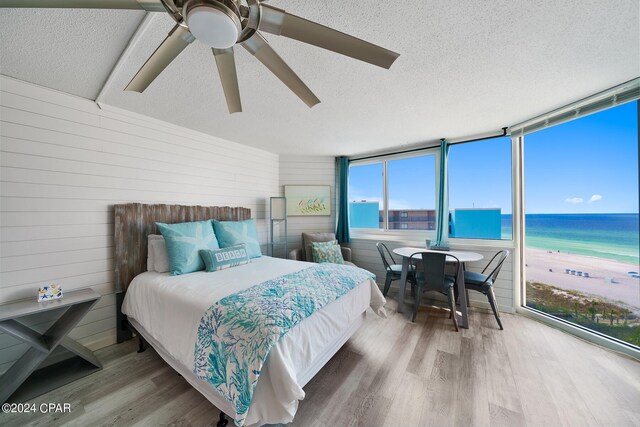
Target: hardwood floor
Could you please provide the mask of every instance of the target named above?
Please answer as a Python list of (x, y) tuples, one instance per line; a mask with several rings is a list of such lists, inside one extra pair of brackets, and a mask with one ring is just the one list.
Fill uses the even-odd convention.
[[(640, 426), (640, 363), (582, 341), (567, 334), (521, 316), (503, 315), (504, 331), (500, 331), (492, 315), (482, 311), (470, 311), (470, 329), (455, 333), (447, 311), (423, 306), (414, 325), (406, 316), (395, 312), (395, 301), (387, 304), (389, 316), (385, 321), (369, 313), (365, 324), (305, 388), (306, 398), (301, 403), (292, 427), (361, 426), (371, 427), (420, 426)], [(151, 349), (139, 354), (135, 352), (137, 342), (131, 341), (100, 350), (96, 353), (104, 365), (104, 370), (32, 400), (38, 404), (48, 402), (71, 403), (71, 413), (30, 414), (0, 414), (1, 426), (132, 426), (214, 426), (219, 411), (190, 386)]]

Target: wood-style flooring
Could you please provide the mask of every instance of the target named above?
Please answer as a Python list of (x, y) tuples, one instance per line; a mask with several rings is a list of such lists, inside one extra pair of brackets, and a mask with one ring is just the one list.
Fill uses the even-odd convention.
[[(365, 427), (458, 426), (640, 426), (640, 363), (582, 341), (572, 336), (521, 316), (503, 315), (504, 331), (499, 330), (492, 315), (486, 312), (470, 310), (470, 329), (456, 333), (445, 309), (422, 307), (414, 324), (406, 316), (395, 312), (395, 301), (387, 304), (389, 316), (385, 321), (369, 313), (365, 324), (305, 387), (306, 397), (301, 403), (292, 427), (361, 426)], [(1, 426), (214, 426), (219, 412), (174, 371), (151, 348), (140, 354), (136, 353), (136, 341), (100, 349), (96, 354), (104, 365), (104, 370), (35, 399), (36, 404), (47, 402), (71, 403), (71, 413), (29, 414), (0, 414)]]

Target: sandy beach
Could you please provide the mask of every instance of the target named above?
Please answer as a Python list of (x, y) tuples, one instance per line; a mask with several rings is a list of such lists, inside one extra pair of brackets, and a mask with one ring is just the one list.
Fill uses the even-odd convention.
[[(628, 272), (633, 271), (638, 272), (638, 265), (628, 264), (611, 260), (562, 252), (551, 252), (539, 249), (526, 248), (526, 275), (527, 281), (533, 281), (555, 286), (564, 289), (572, 289), (585, 293), (603, 296), (612, 301), (620, 301), (632, 307), (633, 311), (640, 312), (640, 279), (631, 277)], [(566, 268), (589, 273), (589, 278), (581, 277), (565, 273)]]

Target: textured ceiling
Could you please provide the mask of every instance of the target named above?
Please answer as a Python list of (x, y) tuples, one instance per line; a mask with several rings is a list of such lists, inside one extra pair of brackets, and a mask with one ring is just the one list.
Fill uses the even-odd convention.
[[(323, 102), (310, 110), (242, 47), (235, 50), (243, 112), (229, 116), (211, 50), (195, 41), (141, 94), (121, 91), (170, 30), (173, 24), (168, 15), (156, 14), (106, 88), (102, 102), (231, 140), (279, 153), (348, 155), (409, 146), (446, 137), (452, 139), (492, 132), (623, 82), (640, 75), (639, 5), (637, 0), (617, 0), (614, 8), (609, 1), (574, 0), (534, 1), (407, 0), (400, 2), (383, 2), (371, 0), (295, 2), (275, 1), (269, 2), (288, 11), (376, 43), (402, 54), (389, 71), (288, 39), (267, 34), (266, 38)], [(89, 98), (94, 99), (140, 21), (141, 12), (120, 11), (0, 10), (0, 73)]]
[(90, 99), (95, 99), (116, 61), (145, 14), (144, 11), (99, 10), (0, 9), (0, 73), (5, 75)]

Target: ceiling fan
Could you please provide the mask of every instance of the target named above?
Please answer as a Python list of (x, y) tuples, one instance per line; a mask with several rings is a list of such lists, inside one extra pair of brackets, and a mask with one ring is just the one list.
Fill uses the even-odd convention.
[(107, 9), (138, 9), (154, 12), (167, 12), (175, 20), (176, 24), (165, 39), (124, 89), (142, 93), (165, 68), (191, 43), (196, 39), (212, 48), (230, 114), (242, 111), (234, 55), (234, 45), (239, 44), (262, 63), (308, 106), (312, 107), (320, 102), (316, 96), (274, 50), (260, 32), (265, 32), (290, 38), (388, 69), (397, 58), (399, 54), (333, 29), (297, 16), (267, 4), (266, 0), (0, 0), (0, 7), (9, 8), (84, 8)]

